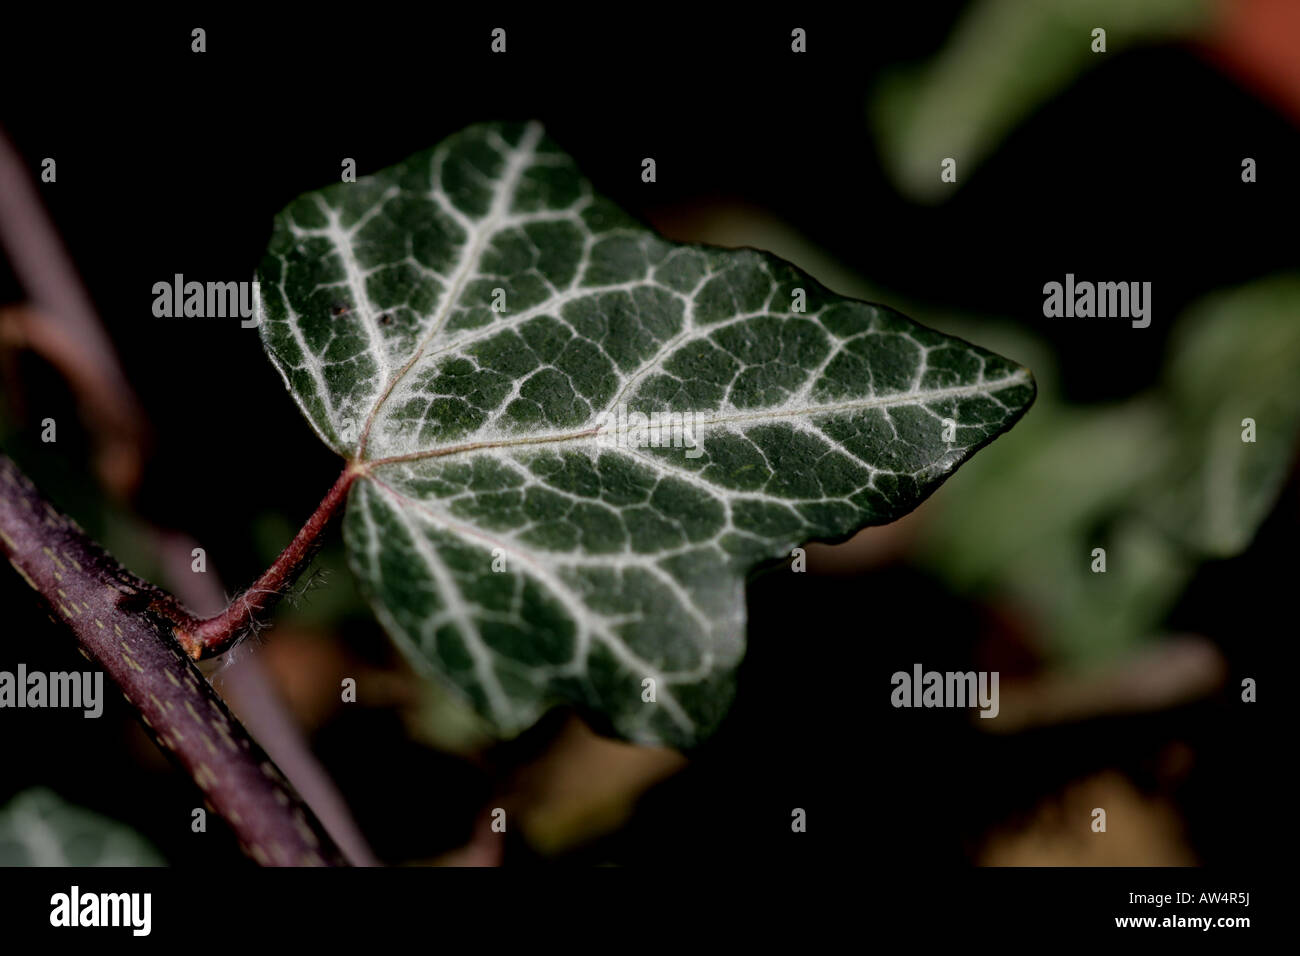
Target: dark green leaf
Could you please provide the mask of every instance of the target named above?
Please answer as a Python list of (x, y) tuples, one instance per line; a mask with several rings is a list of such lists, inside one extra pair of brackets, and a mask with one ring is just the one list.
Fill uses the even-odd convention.
[[(551, 702), (568, 701), (596, 713), (631, 740), (690, 745), (717, 724), (729, 704), (744, 643), (744, 580), (747, 570), (812, 538), (837, 538), (910, 512), (967, 457), (1014, 423), (1033, 400), (1030, 372), (985, 350), (923, 328), (888, 308), (841, 298), (782, 260), (760, 252), (680, 245), (663, 240), (595, 193), (569, 158), (533, 124), (474, 126), (388, 170), (301, 197), (280, 215), (261, 273), (263, 342), (317, 433), (358, 470), (344, 521), (351, 562), (383, 624), (415, 660), (455, 682), (503, 733), (527, 727)], [(673, 414), (695, 426), (647, 436), (629, 415)]]

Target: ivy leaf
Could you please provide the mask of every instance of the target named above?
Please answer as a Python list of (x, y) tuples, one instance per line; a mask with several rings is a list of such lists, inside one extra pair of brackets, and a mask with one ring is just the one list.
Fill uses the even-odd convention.
[[(383, 625), (417, 663), (457, 684), (503, 734), (526, 728), (553, 702), (568, 701), (629, 740), (687, 746), (708, 733), (727, 711), (744, 642), (744, 576), (810, 538), (839, 538), (911, 511), (968, 456), (1016, 422), (1035, 395), (1030, 372), (985, 350), (920, 327), (891, 309), (838, 297), (789, 264), (762, 252), (681, 245), (664, 240), (598, 195), (537, 124), (474, 126), (384, 172), (300, 197), (279, 216), (260, 272), (262, 341), (319, 436), (356, 469), (343, 528), (352, 566)], [(637, 415), (677, 415), (658, 435), (641, 428)]]

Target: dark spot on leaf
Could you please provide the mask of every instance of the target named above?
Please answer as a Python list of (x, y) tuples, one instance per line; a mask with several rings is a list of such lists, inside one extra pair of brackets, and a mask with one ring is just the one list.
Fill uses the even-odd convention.
[(331, 315), (334, 317), (339, 317), (346, 314), (350, 311), (348, 305), (340, 303), (335, 303), (331, 308)]
[(385, 313), (380, 316), (379, 320), (381, 324), (386, 326), (391, 325), (393, 321), (393, 317), (389, 313)]

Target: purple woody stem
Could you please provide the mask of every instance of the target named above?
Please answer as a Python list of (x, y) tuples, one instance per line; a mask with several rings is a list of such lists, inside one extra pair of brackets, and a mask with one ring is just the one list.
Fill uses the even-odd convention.
[(0, 547), (23, 579), (43, 598), (55, 618), (77, 635), (83, 655), (105, 669), (137, 711), (154, 738), (195, 780), (211, 808), (229, 823), (249, 857), (265, 865), (344, 865), (337, 847), (270, 760), (225, 707), (213, 689), (173, 639), (171, 623), (158, 615), (156, 606), (171, 600), (169, 595), (130, 574), (68, 518), (47, 502), (11, 460), (0, 454)]

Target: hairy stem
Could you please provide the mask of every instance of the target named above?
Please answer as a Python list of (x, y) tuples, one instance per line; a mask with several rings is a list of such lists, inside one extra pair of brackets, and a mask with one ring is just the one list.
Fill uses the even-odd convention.
[(343, 472), (307, 521), (272, 565), (248, 589), (237, 596), (221, 613), (200, 620), (187, 613), (168, 595), (158, 601), (154, 609), (174, 623), (174, 636), (190, 656), (197, 659), (218, 655), (231, 647), (275, 606), (312, 559), (320, 546), (323, 532), (344, 502), (357, 472), (351, 466)]
[(263, 751), (252, 740), (173, 639), (170, 624), (156, 613), (155, 605), (170, 596), (129, 573), (43, 497), (10, 459), (0, 454), (0, 546), (18, 573), (44, 600), (54, 617), (74, 632), (85, 657), (102, 667), (117, 684), (155, 739), (195, 779), (210, 807), (230, 824), (246, 854), (263, 865), (341, 865), (344, 860), (332, 840)]

